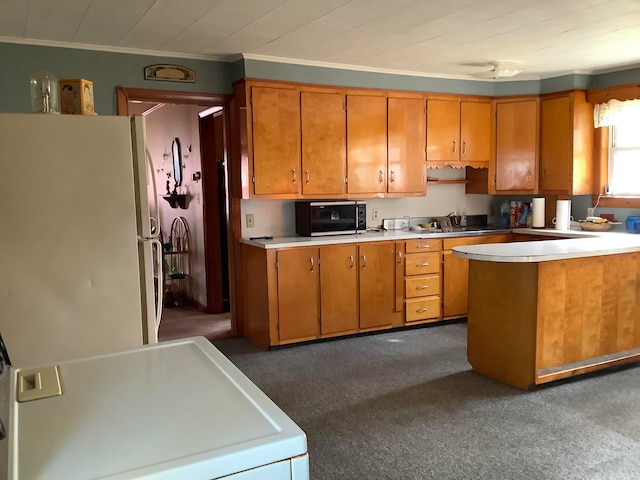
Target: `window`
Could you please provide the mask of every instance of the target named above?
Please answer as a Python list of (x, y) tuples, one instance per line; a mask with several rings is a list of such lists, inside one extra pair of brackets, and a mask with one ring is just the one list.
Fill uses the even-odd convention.
[(615, 124), (611, 126), (610, 137), (611, 143), (609, 151), (609, 177), (610, 193), (616, 195), (640, 196), (640, 106), (636, 103), (622, 108), (616, 113)]

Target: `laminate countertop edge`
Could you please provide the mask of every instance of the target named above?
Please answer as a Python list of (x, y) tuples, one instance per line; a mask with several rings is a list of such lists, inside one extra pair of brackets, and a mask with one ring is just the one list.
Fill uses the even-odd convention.
[(310, 237), (297, 236), (285, 237), (274, 237), (270, 239), (252, 239), (244, 237), (240, 238), (240, 243), (266, 249), (273, 249), (295, 247), (332, 245), (337, 244), (370, 242), (381, 241), (396, 241), (416, 239), (449, 238), (491, 235), (509, 233), (513, 230), (506, 228), (487, 227), (487, 229), (476, 229), (463, 231), (449, 232), (427, 233), (416, 231), (403, 231), (399, 230), (379, 231), (369, 231), (362, 233), (356, 234)]
[(568, 231), (550, 229), (546, 230), (532, 229), (513, 229), (514, 233), (526, 234), (545, 235), (556, 237), (561, 236), (566, 238), (553, 240), (477, 245), (454, 247), (453, 251), (454, 255), (472, 260), (495, 262), (520, 263), (531, 263), (597, 256), (631, 253), (640, 251), (640, 235), (623, 233)]

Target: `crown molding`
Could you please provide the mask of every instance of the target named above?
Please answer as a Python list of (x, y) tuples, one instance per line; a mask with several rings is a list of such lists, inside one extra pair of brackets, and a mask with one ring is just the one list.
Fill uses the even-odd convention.
[(192, 54), (176, 52), (151, 50), (122, 47), (88, 44), (48, 40), (14, 37), (0, 36), (0, 43), (5, 43), (20, 44), (49, 47), (74, 49), (127, 54), (177, 58), (186, 59), (211, 61), (232, 62), (241, 58), (241, 56), (235, 55), (223, 56), (219, 55), (197, 54)]

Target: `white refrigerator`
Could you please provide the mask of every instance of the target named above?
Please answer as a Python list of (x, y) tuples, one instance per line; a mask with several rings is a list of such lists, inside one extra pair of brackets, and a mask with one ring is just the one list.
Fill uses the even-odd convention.
[(153, 208), (155, 220), (150, 213), (148, 188), (155, 188), (155, 181), (147, 181), (147, 176), (153, 174), (145, 144), (144, 117), (90, 116), (43, 114), (0, 114), (0, 176), (3, 193), (0, 205), (0, 266), (0, 331), (11, 352), (13, 365), (17, 367), (51, 363), (156, 343), (162, 300), (161, 246), (158, 240), (157, 202)]

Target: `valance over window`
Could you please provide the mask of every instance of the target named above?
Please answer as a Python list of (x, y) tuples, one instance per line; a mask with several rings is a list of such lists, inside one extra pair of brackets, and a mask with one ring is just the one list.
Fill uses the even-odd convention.
[(624, 121), (625, 116), (630, 113), (636, 115), (640, 108), (640, 99), (621, 101), (613, 99), (606, 103), (596, 104), (594, 107), (594, 127), (596, 128), (604, 126), (612, 126)]

